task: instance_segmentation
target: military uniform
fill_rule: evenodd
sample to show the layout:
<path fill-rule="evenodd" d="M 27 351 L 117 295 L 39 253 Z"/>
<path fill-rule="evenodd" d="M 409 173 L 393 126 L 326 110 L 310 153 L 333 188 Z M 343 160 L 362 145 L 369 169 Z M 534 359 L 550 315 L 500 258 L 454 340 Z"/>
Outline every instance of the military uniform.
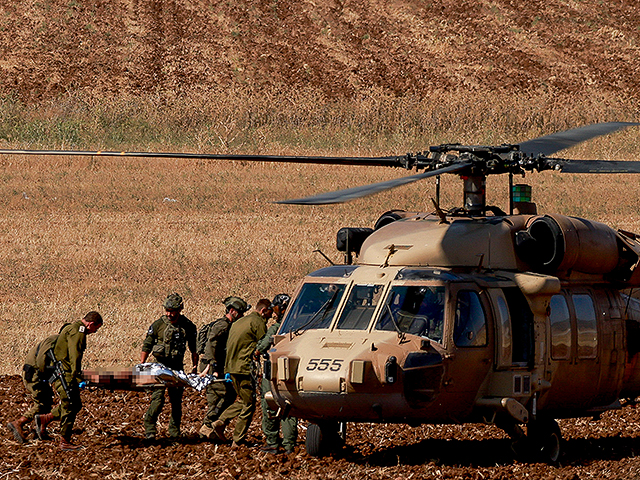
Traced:
<path fill-rule="evenodd" d="M 24 416 L 29 422 L 33 420 L 36 415 L 50 413 L 53 405 L 53 391 L 48 381 L 49 377 L 46 370 L 48 363 L 46 356 L 46 352 L 54 346 L 59 335 L 52 335 L 41 342 L 30 350 L 27 355 L 23 369 L 22 377 L 25 388 L 33 400 L 34 404 L 31 409 L 26 412 Z"/>
<path fill-rule="evenodd" d="M 276 416 L 276 412 L 269 407 L 265 399 L 265 394 L 270 391 L 271 387 L 269 378 L 263 377 L 261 384 L 262 429 L 265 436 L 267 449 L 272 449 L 277 450 L 280 441 L 279 432 L 281 425 L 283 434 L 282 445 L 287 453 L 294 450 L 297 440 L 297 418 L 291 416 L 281 419 Z M 256 348 L 259 354 L 266 355 L 265 362 L 269 362 L 268 353 L 272 344 L 272 336 L 276 334 L 280 327 L 281 322 L 276 322 L 267 331 L 265 335 L 257 344 Z"/>
<path fill-rule="evenodd" d="M 63 439 L 70 440 L 76 416 L 82 407 L 79 388 L 79 384 L 82 380 L 82 359 L 86 346 L 86 328 L 82 321 L 78 321 L 65 326 L 60 333 L 54 347 L 54 356 L 61 364 L 69 391 L 65 391 L 60 380 L 56 380 L 53 385 L 57 392 L 61 402 L 51 412 L 54 420 L 60 420 L 60 434 Z"/>
<path fill-rule="evenodd" d="M 253 357 L 257 342 L 266 334 L 266 320 L 257 312 L 255 311 L 235 321 L 230 328 L 225 363 L 225 372 L 229 373 L 238 399 L 223 412 L 216 423 L 220 422 L 226 426 L 233 418 L 237 418 L 232 441 L 237 444 L 241 443 L 245 440 L 255 409 L 255 383 L 251 375 L 252 371 Z"/>
<path fill-rule="evenodd" d="M 150 326 L 142 347 L 142 351 L 153 355 L 158 363 L 175 370 L 183 370 L 184 356 L 187 346 L 192 353 L 196 353 L 196 346 L 197 328 L 188 318 L 180 314 L 174 325 L 165 314 Z M 165 388 L 158 388 L 153 391 L 150 405 L 144 417 L 145 433 L 147 437 L 155 437 L 157 420 L 165 404 Z M 180 423 L 181 425 L 183 387 L 168 387 L 167 390 L 171 407 L 171 414 L 168 431 L 170 437 L 176 437 L 180 435 Z"/>
<path fill-rule="evenodd" d="M 224 378 L 224 368 L 226 356 L 226 347 L 231 321 L 225 316 L 213 322 L 208 332 L 205 346 L 204 353 L 200 358 L 199 369 L 199 373 L 209 367 L 209 374 L 216 373 L 218 378 Z M 213 421 L 215 421 L 226 408 L 232 404 L 235 398 L 235 392 L 232 386 L 227 382 L 216 382 L 208 385 L 206 389 L 206 396 L 208 408 L 204 418 L 203 424 L 210 428 Z"/>

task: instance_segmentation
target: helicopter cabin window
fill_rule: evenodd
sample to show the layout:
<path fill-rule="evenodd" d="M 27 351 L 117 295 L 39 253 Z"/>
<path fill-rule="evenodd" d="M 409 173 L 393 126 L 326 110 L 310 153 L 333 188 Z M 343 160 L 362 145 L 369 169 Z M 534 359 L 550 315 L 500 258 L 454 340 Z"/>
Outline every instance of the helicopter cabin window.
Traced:
<path fill-rule="evenodd" d="M 564 360 L 569 359 L 571 350 L 571 322 L 570 315 L 566 300 L 563 295 L 555 295 L 551 297 L 549 319 L 550 323 L 551 345 L 551 357 L 555 360 Z"/>
<path fill-rule="evenodd" d="M 324 329 L 329 327 L 346 287 L 346 284 L 314 283 L 306 283 L 291 306 L 280 330 L 281 334 L 311 329 Z"/>
<path fill-rule="evenodd" d="M 468 290 L 462 290 L 458 292 L 457 298 L 454 331 L 454 341 L 456 346 L 461 347 L 470 347 L 487 346 L 487 340 L 486 317 L 481 301 L 477 292 Z"/>
<path fill-rule="evenodd" d="M 597 335 L 596 314 L 593 300 L 589 294 L 573 294 L 572 298 L 574 306 L 576 318 L 577 348 L 577 354 L 578 358 L 595 358 L 597 355 Z"/>
<path fill-rule="evenodd" d="M 442 342 L 443 335 L 445 286 L 393 286 L 375 327 L 377 330 L 396 331 L 426 337 L 436 342 Z"/>
<path fill-rule="evenodd" d="M 498 337 L 499 341 L 498 360 L 498 364 L 503 367 L 512 365 L 512 338 L 511 323 L 508 306 L 503 295 L 499 294 L 495 294 L 495 304 L 497 307 L 497 316 L 499 333 Z"/>
<path fill-rule="evenodd" d="M 355 285 L 352 289 L 337 324 L 337 329 L 362 330 L 366 330 L 380 299 L 383 289 L 383 285 Z"/>

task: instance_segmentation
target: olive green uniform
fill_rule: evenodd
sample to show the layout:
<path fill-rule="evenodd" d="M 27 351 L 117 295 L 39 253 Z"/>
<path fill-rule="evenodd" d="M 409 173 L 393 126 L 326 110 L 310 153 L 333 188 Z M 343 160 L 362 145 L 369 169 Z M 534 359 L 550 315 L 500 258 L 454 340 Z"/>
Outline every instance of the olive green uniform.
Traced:
<path fill-rule="evenodd" d="M 48 381 L 50 376 L 47 371 L 48 363 L 46 356 L 46 352 L 54 346 L 59 335 L 52 335 L 35 346 L 29 351 L 24 363 L 22 376 L 24 385 L 29 395 L 32 397 L 34 404 L 23 416 L 31 422 L 37 414 L 38 415 L 50 413 L 53 405 L 53 391 Z"/>
<path fill-rule="evenodd" d="M 183 370 L 184 358 L 187 346 L 192 353 L 196 352 L 197 327 L 190 320 L 183 315 L 179 315 L 176 323 L 172 324 L 167 316 L 163 315 L 160 319 L 156 320 L 149 328 L 142 347 L 142 351 L 153 355 L 157 362 L 173 370 Z M 157 420 L 165 404 L 165 388 L 157 388 L 152 392 L 150 405 L 144 417 L 145 435 L 155 437 Z M 166 387 L 171 407 L 171 414 L 168 431 L 170 437 L 176 437 L 180 436 L 180 429 L 182 413 L 182 400 L 184 387 Z"/>
<path fill-rule="evenodd" d="M 217 374 L 218 378 L 224 378 L 224 368 L 226 356 L 226 347 L 231 321 L 225 316 L 213 322 L 208 332 L 204 352 L 199 361 L 199 372 L 204 371 L 209 365 L 209 374 Z M 210 428 L 212 423 L 216 420 L 225 409 L 232 404 L 236 396 L 232 386 L 229 382 L 216 382 L 208 385 L 206 389 L 206 397 L 208 405 L 208 409 L 204 418 L 203 424 Z"/>
<path fill-rule="evenodd" d="M 255 383 L 251 375 L 252 371 L 253 357 L 258 340 L 262 338 L 266 332 L 266 321 L 259 313 L 255 311 L 235 321 L 230 328 L 225 363 L 225 372 L 230 374 L 234 389 L 237 395 L 237 400 L 222 413 L 219 419 L 226 425 L 234 418 L 238 417 L 233 434 L 233 441 L 240 444 L 246 437 L 255 409 Z"/>
<path fill-rule="evenodd" d="M 53 419 L 60 420 L 60 434 L 67 442 L 71 438 L 73 427 L 77 414 L 81 410 L 82 406 L 80 397 L 79 384 L 82 380 L 82 359 L 86 346 L 86 328 L 81 320 L 65 326 L 60 333 L 54 347 L 54 356 L 61 364 L 69 391 L 65 391 L 60 380 L 56 380 L 53 385 L 57 392 L 61 402 L 52 410 Z"/>
<path fill-rule="evenodd" d="M 279 433 L 280 426 L 282 426 L 282 433 L 283 435 L 282 444 L 286 451 L 292 451 L 296 445 L 297 439 L 297 418 L 289 416 L 281 420 L 276 416 L 276 412 L 269 407 L 265 399 L 266 392 L 270 391 L 271 387 L 269 378 L 263 377 L 261 384 L 262 429 L 265 436 L 267 447 L 277 447 L 280 442 Z M 276 334 L 280 327 L 281 322 L 276 322 L 267 331 L 265 335 L 257 344 L 256 350 L 265 356 L 265 364 L 269 362 L 268 353 L 272 344 L 272 336 Z M 266 372 L 270 370 L 270 365 L 263 370 Z"/>

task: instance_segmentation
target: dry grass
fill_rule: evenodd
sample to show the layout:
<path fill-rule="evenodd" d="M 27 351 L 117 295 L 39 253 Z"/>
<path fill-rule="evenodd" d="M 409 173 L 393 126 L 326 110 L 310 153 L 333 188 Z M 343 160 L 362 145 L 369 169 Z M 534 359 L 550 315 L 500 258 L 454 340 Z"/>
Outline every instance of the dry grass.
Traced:
<path fill-rule="evenodd" d="M 186 298 L 185 314 L 200 325 L 222 313 L 221 300 L 229 294 L 241 295 L 253 303 L 259 298 L 294 289 L 302 275 L 327 263 L 312 250 L 319 248 L 337 261 L 342 259 L 334 249 L 335 233 L 341 226 L 371 226 L 380 213 L 389 209 L 430 210 L 433 181 L 425 181 L 344 205 L 317 207 L 285 206 L 269 202 L 398 177 L 405 172 L 381 169 L 218 162 L 108 158 L 6 156 L 0 159 L 0 201 L 4 214 L 0 219 L 0 374 L 17 373 L 28 348 L 64 322 L 80 318 L 87 310 L 98 309 L 106 319 L 105 327 L 89 340 L 86 366 L 130 365 L 136 362 L 145 330 L 161 313 L 161 300 L 175 290 Z M 245 92 L 207 97 L 124 99 L 102 101 L 74 96 L 36 108 L 5 101 L 0 110 L 0 146 L 33 148 L 108 148 L 287 154 L 400 154 L 445 141 L 488 143 L 516 141 L 595 121 L 624 120 L 630 106 L 621 100 L 597 98 L 582 102 L 542 97 L 515 99 L 498 95 L 493 98 L 457 98 L 451 93 L 427 99 L 393 98 L 373 93 L 369 97 L 330 104 L 311 90 L 294 96 L 247 96 Z M 587 216 L 619 228 L 640 231 L 638 176 L 573 176 L 548 173 L 527 176 L 542 211 Z M 568 152 L 576 158 L 631 159 L 640 151 L 640 133 L 635 129 L 594 141 Z M 489 179 L 489 202 L 505 208 L 506 177 Z M 461 193 L 456 177 L 444 178 L 443 205 L 459 205 Z"/>

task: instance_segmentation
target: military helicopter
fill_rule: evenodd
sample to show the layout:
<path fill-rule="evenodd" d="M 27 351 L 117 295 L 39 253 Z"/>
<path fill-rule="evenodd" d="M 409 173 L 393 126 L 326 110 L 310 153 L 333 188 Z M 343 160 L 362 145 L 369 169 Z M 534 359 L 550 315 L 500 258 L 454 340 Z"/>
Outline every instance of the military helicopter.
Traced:
<path fill-rule="evenodd" d="M 400 167 L 424 172 L 407 177 L 278 203 L 310 205 L 340 203 L 444 173 L 459 175 L 463 182 L 464 206 L 444 212 L 439 203 L 439 181 L 432 213 L 392 210 L 383 214 L 372 228 L 341 228 L 337 235 L 337 249 L 344 253 L 344 264 L 329 266 L 311 273 L 300 281 L 263 369 L 272 384 L 266 400 L 283 416 L 292 415 L 309 421 L 305 444 L 308 454 L 320 457 L 346 442 L 346 422 L 422 424 L 492 423 L 510 434 L 514 452 L 557 463 L 562 453 L 562 437 L 557 418 L 596 417 L 640 395 L 640 302 L 627 291 L 640 285 L 640 235 L 613 229 L 599 222 L 556 214 L 538 215 L 528 185 L 513 185 L 513 175 L 550 169 L 559 173 L 640 173 L 640 161 L 569 160 L 549 156 L 588 139 L 640 124 L 627 122 L 609 122 L 577 128 L 514 144 L 494 146 L 447 144 L 430 147 L 429 152 L 385 157 L 319 157 L 116 152 L 0 150 L 0 154 L 104 155 L 194 158 Z M 486 204 L 486 176 L 508 173 L 510 197 L 509 214 Z"/>

